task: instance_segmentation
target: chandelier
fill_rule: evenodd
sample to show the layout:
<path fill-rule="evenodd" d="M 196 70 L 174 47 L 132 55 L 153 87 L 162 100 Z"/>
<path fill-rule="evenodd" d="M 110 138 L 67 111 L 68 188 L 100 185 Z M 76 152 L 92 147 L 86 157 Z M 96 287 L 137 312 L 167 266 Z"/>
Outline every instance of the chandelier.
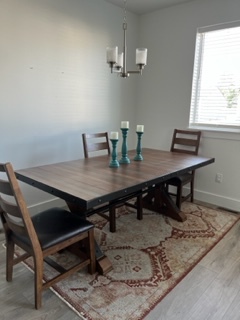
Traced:
<path fill-rule="evenodd" d="M 127 51 L 126 38 L 127 25 L 126 20 L 126 0 L 124 0 L 124 12 L 123 29 L 124 33 L 123 48 L 123 52 L 119 53 L 118 52 L 118 47 L 108 47 L 106 52 L 107 56 L 107 63 L 108 63 L 111 70 L 111 73 L 118 73 L 121 77 L 125 78 L 129 77 L 130 74 L 138 74 L 142 75 L 142 71 L 147 62 L 147 49 L 145 48 L 137 48 L 136 51 L 136 65 L 138 66 L 138 70 L 134 71 L 127 71 L 126 60 Z"/>

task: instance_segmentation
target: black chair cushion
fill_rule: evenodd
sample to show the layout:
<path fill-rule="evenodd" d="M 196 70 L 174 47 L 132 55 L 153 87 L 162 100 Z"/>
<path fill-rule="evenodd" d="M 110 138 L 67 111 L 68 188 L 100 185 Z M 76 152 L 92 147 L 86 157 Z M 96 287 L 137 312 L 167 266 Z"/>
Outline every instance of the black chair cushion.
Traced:
<path fill-rule="evenodd" d="M 192 174 L 188 173 L 184 174 L 183 174 L 179 176 L 169 179 L 166 183 L 170 185 L 177 186 L 180 184 L 182 184 L 188 182 L 192 180 Z"/>
<path fill-rule="evenodd" d="M 46 249 L 79 234 L 87 231 L 94 227 L 94 225 L 88 221 L 79 217 L 79 216 L 61 208 L 52 208 L 36 214 L 32 217 L 32 221 L 36 231 L 42 249 Z M 18 239 L 22 241 L 28 245 L 30 245 L 30 242 L 28 238 L 22 237 L 17 236 Z"/>

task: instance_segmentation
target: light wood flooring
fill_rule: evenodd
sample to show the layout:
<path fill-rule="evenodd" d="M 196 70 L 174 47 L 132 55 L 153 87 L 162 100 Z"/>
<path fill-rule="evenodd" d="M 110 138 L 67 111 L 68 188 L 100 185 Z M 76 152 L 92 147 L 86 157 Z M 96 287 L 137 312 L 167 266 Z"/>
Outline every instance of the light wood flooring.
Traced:
<path fill-rule="evenodd" d="M 199 263 L 161 302 L 145 319 L 148 320 L 240 320 L 240 223 L 239 221 L 216 246 Z M 22 265 L 15 266 L 13 282 L 8 284 L 5 280 L 5 251 L 1 244 L 4 238 L 3 234 L 0 235 L 0 320 L 10 320 L 14 319 L 23 320 L 79 320 L 79 317 L 49 289 L 43 293 L 43 307 L 39 310 L 34 310 L 33 281 L 33 274 Z"/>

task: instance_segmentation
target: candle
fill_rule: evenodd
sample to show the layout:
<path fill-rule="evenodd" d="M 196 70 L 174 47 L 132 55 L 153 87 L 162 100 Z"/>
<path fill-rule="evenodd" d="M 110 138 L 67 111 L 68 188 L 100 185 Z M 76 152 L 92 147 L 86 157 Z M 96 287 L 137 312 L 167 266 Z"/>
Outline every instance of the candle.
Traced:
<path fill-rule="evenodd" d="M 110 139 L 113 140 L 118 140 L 118 132 L 111 132 L 110 135 Z"/>
<path fill-rule="evenodd" d="M 144 125 L 137 125 L 136 130 L 136 132 L 144 132 Z"/>
<path fill-rule="evenodd" d="M 126 129 L 130 128 L 129 127 L 129 121 L 122 121 L 121 124 L 121 128 Z"/>

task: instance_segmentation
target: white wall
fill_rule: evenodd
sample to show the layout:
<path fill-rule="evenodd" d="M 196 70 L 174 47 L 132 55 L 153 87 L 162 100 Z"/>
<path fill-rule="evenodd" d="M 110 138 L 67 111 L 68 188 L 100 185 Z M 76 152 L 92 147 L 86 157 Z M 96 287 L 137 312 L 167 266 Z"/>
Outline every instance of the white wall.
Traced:
<path fill-rule="evenodd" d="M 124 79 L 112 74 L 106 62 L 106 47 L 117 45 L 122 48 L 123 42 L 123 10 L 102 0 L 0 0 L 0 68 L 1 72 L 0 81 L 1 94 L 0 99 L 0 131 L 1 135 L 0 146 L 0 162 L 11 161 L 16 169 L 83 157 L 81 132 L 114 131 L 120 131 L 120 120 L 129 120 L 132 131 L 129 132 L 129 148 L 136 144 L 135 126 L 136 102 L 136 82 L 134 78 Z M 134 50 L 138 46 L 137 42 L 138 16 L 128 13 L 127 18 L 128 23 L 129 53 L 128 58 L 129 67 L 134 66 Z M 23 184 L 24 192 L 30 205 L 43 202 L 53 198 L 49 195 Z"/>
<path fill-rule="evenodd" d="M 240 0 L 196 0 L 184 4 L 141 16 L 140 32 L 142 41 L 149 49 L 148 63 L 144 76 L 139 80 L 137 122 L 145 123 L 145 129 L 144 141 L 146 145 L 157 148 L 169 150 L 172 133 L 174 128 L 187 128 L 188 124 L 191 94 L 192 73 L 193 69 L 196 31 L 198 27 L 232 21 L 240 20 Z M 216 158 L 216 162 L 197 171 L 196 184 L 196 198 L 215 204 L 240 211 L 240 172 L 239 168 L 240 160 L 240 134 L 231 134 L 203 132 L 200 154 Z M 223 174 L 223 184 L 215 183 L 215 177 L 218 172 Z"/>
<path fill-rule="evenodd" d="M 106 46 L 122 45 L 122 26 L 123 10 L 102 0 L 0 0 L 0 86 L 1 90 L 0 101 L 0 132 L 1 136 L 0 149 L 0 162 L 11 161 L 16 169 L 48 163 L 83 157 L 81 136 L 82 132 L 119 130 L 120 120 L 129 120 L 132 130 L 129 136 L 129 147 L 136 147 L 135 124 L 145 124 L 143 145 L 168 150 L 173 129 L 187 127 L 188 123 L 195 44 L 195 36 L 197 27 L 240 19 L 240 0 L 198 0 L 138 17 L 128 12 L 128 69 L 134 69 L 134 52 L 136 47 L 145 45 L 148 49 L 148 64 L 142 77 L 132 75 L 129 79 L 123 79 L 111 74 L 105 60 L 105 50 Z M 240 161 L 239 134 L 227 134 L 215 135 L 204 131 L 200 153 L 206 156 L 216 157 L 216 163 L 198 170 L 196 182 L 196 198 L 236 210 L 240 209 L 240 172 L 238 168 Z M 31 187 L 22 185 L 28 204 L 34 205 L 52 200 L 51 196 Z M 214 179 L 217 172 L 223 173 L 223 184 L 217 184 Z"/>

